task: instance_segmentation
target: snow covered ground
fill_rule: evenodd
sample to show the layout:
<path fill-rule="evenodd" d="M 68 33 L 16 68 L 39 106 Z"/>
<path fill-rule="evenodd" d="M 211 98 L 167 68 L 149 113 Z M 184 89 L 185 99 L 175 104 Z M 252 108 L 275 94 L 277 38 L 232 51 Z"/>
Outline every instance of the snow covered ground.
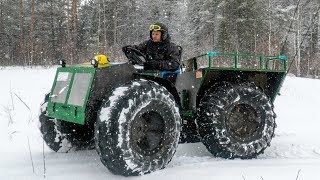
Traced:
<path fill-rule="evenodd" d="M 20 180 L 28 179 L 32 180 L 43 179 L 63 180 L 112 179 L 145 179 L 164 180 L 175 179 L 192 180 L 196 179 L 239 180 L 295 180 L 298 175 L 298 180 L 320 180 L 320 116 L 320 80 L 287 77 L 281 91 L 281 95 L 277 97 L 275 104 L 275 110 L 278 116 L 276 120 L 278 125 L 275 136 L 270 147 L 258 159 L 248 160 L 228 160 L 212 157 L 201 143 L 179 145 L 176 155 L 166 168 L 148 175 L 127 178 L 113 175 L 102 165 L 95 150 L 71 152 L 66 154 L 53 152 L 44 145 L 39 131 L 37 127 L 39 108 L 45 94 L 51 87 L 55 72 L 55 68 L 46 69 L 42 68 L 20 68 L 0 68 L 0 145 L 0 180 L 7 180 L 16 179 Z"/>

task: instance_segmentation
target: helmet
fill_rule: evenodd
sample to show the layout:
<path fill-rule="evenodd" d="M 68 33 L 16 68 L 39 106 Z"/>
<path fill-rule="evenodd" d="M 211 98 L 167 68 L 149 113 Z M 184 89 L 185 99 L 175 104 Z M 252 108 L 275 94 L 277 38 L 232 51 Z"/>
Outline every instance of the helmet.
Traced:
<path fill-rule="evenodd" d="M 168 30 L 166 26 L 163 24 L 158 22 L 156 23 L 155 23 L 151 25 L 150 26 L 149 31 L 150 29 L 150 37 L 152 40 L 152 31 L 160 31 L 161 33 L 161 40 L 163 41 L 167 39 L 168 37 Z"/>

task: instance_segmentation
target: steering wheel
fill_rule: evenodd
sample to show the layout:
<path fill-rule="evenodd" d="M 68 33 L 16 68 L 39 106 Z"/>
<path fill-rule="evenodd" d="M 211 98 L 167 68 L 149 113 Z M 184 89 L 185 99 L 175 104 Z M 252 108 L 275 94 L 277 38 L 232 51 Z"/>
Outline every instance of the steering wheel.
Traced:
<path fill-rule="evenodd" d="M 143 65 L 144 62 L 146 62 L 146 56 L 141 52 L 137 49 L 129 46 L 127 46 L 123 48 L 123 51 L 126 57 L 128 58 L 129 62 L 130 62 L 135 65 L 135 64 L 139 65 Z"/>

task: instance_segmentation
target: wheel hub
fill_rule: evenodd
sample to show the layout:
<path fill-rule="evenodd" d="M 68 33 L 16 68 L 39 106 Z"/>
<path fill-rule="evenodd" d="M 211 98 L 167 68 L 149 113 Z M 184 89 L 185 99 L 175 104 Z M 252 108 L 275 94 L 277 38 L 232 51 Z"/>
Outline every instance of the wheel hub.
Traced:
<path fill-rule="evenodd" d="M 133 121 L 131 125 L 131 141 L 133 148 L 134 149 L 140 153 L 146 155 L 150 155 L 154 154 L 158 152 L 162 146 L 162 143 L 164 135 L 165 128 L 164 121 L 160 114 L 154 111 L 150 111 L 152 112 L 148 112 L 144 113 Z"/>
<path fill-rule="evenodd" d="M 232 135 L 242 140 L 247 139 L 255 135 L 257 132 L 261 123 L 261 121 L 255 109 L 251 106 L 247 104 L 237 104 L 230 112 L 230 114 L 226 121 L 227 126 Z"/>

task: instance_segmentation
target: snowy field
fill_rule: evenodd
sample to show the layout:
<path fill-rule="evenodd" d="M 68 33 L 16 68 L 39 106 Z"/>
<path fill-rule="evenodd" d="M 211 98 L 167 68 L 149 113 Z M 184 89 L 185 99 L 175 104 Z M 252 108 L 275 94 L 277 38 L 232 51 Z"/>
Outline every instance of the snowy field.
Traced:
<path fill-rule="evenodd" d="M 164 180 L 175 179 L 192 180 L 196 179 L 225 180 L 311 180 L 320 180 L 320 174 L 320 104 L 320 80 L 287 77 L 281 91 L 281 95 L 277 97 L 275 104 L 275 110 L 278 116 L 276 120 L 277 124 L 276 135 L 270 147 L 258 159 L 246 160 L 228 160 L 212 157 L 201 143 L 179 145 L 176 155 L 165 169 L 143 176 L 127 178 L 111 174 L 101 163 L 95 150 L 71 152 L 66 154 L 52 152 L 43 142 L 37 126 L 39 107 L 46 93 L 51 87 L 55 72 L 54 68 L 47 69 L 39 68 L 26 69 L 20 68 L 0 68 L 0 141 L 1 145 L 0 152 L 0 180 L 10 180 L 14 179 L 21 180 L 27 179 L 34 180 L 42 179 L 57 180 L 83 180 L 92 179 L 96 180 L 129 179 L 143 179 Z"/>

